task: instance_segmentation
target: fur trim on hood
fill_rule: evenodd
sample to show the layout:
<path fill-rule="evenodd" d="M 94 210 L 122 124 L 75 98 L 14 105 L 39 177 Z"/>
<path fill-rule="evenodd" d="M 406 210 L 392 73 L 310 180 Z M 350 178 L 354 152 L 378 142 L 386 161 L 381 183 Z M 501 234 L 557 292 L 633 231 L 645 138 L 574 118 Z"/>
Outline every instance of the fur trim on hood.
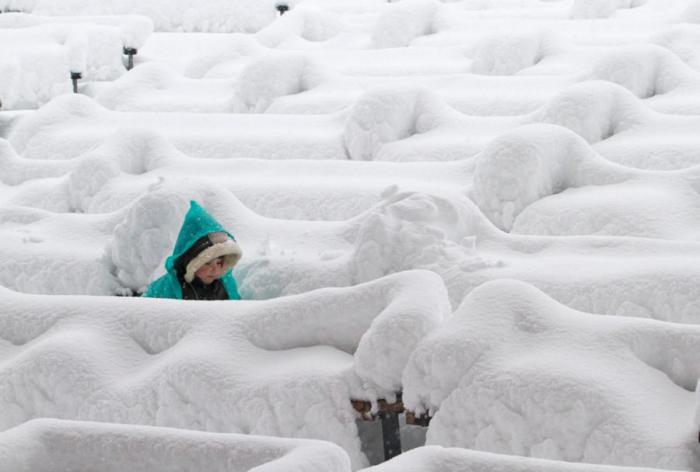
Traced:
<path fill-rule="evenodd" d="M 193 281 L 196 273 L 200 268 L 210 261 L 219 257 L 224 256 L 224 265 L 227 271 L 236 265 L 242 255 L 242 251 L 238 244 L 225 233 L 211 233 L 208 237 L 211 242 L 211 244 L 199 253 L 187 263 L 184 279 L 189 283 Z"/>

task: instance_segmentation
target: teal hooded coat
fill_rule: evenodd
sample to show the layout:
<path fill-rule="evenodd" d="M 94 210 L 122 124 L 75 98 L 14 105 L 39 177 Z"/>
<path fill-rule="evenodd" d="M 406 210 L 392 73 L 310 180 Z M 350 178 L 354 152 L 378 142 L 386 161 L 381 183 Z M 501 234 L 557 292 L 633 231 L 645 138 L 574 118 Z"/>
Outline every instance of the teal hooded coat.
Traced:
<path fill-rule="evenodd" d="M 173 253 L 167 259 L 165 264 L 166 274 L 151 283 L 143 295 L 145 297 L 183 299 L 182 288 L 175 269 L 176 260 L 181 256 L 199 239 L 211 233 L 224 232 L 235 241 L 234 236 L 223 228 L 220 224 L 195 201 L 191 201 L 189 210 L 186 215 L 178 236 Z M 230 269 L 221 279 L 228 295 L 230 300 L 240 300 L 236 282 Z"/>

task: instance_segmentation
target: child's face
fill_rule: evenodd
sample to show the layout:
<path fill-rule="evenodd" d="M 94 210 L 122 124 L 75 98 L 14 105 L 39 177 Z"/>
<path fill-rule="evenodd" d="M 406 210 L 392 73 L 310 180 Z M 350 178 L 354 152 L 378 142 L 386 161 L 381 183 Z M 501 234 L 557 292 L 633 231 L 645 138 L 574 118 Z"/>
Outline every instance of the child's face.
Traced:
<path fill-rule="evenodd" d="M 224 257 L 219 257 L 212 260 L 205 264 L 199 269 L 195 272 L 195 276 L 201 280 L 205 285 L 209 284 L 223 276 L 226 272 L 224 264 Z"/>

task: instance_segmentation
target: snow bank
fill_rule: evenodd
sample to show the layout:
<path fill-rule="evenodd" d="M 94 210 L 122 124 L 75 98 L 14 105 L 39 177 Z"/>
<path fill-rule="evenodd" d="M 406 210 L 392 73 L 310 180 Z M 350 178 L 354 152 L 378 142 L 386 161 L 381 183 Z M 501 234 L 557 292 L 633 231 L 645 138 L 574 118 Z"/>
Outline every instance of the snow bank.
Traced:
<path fill-rule="evenodd" d="M 660 182 L 653 179 L 647 179 L 618 184 L 571 189 L 535 202 L 527 207 L 517 216 L 512 227 L 511 233 L 547 235 L 603 235 L 657 238 L 671 240 L 700 240 L 700 228 L 696 215 L 700 214 L 700 200 L 696 191 L 680 180 Z"/>
<path fill-rule="evenodd" d="M 681 22 L 687 23 L 700 24 L 700 4 L 693 2 L 688 2 L 687 7 L 683 11 L 680 18 Z"/>
<path fill-rule="evenodd" d="M 468 471 L 491 472 L 529 472 L 533 471 L 544 472 L 650 472 L 657 469 L 639 468 L 586 464 L 538 459 L 496 454 L 474 450 L 457 448 L 444 448 L 437 446 L 424 446 L 405 452 L 389 461 L 363 470 L 363 472 L 461 472 Z"/>
<path fill-rule="evenodd" d="M 433 92 L 425 88 L 405 86 L 397 89 L 379 88 L 368 92 L 358 99 L 346 121 L 344 135 L 344 141 L 349 157 L 356 160 L 382 160 L 382 148 L 385 144 L 408 138 L 413 135 L 427 132 L 437 127 L 451 115 L 455 113 Z"/>
<path fill-rule="evenodd" d="M 644 45 L 633 45 L 617 48 L 599 61 L 594 67 L 592 73 L 593 78 L 616 83 L 624 87 L 639 98 L 647 98 L 671 92 L 685 81 L 690 80 L 693 75 L 677 56 L 665 48 L 646 44 Z"/>
<path fill-rule="evenodd" d="M 51 177 L 57 177 L 65 174 L 70 171 L 71 165 L 64 162 L 50 162 L 50 163 L 26 160 L 19 157 L 10 144 L 5 139 L 0 139 L 0 182 L 10 186 L 14 186 L 31 179 Z"/>
<path fill-rule="evenodd" d="M 576 19 L 591 19 L 608 18 L 614 15 L 618 9 L 634 8 L 645 5 L 648 0 L 574 0 L 570 14 L 571 18 Z"/>
<path fill-rule="evenodd" d="M 47 472 L 57 470 L 87 470 L 99 463 L 101 471 L 121 472 L 189 470 L 230 471 L 232 466 L 241 471 L 269 472 L 282 471 L 305 472 L 349 472 L 351 468 L 347 455 L 343 450 L 329 442 L 244 435 L 207 433 L 198 431 L 141 426 L 46 419 L 40 419 L 27 422 L 0 435 L 0 470 L 10 472 Z"/>
<path fill-rule="evenodd" d="M 92 100 L 80 94 L 68 94 L 56 98 L 36 112 L 20 119 L 16 125 L 12 127 L 7 137 L 9 141 L 19 154 L 26 158 L 32 158 L 33 152 L 39 152 L 42 159 L 66 159 L 77 156 L 81 151 L 73 155 L 66 153 L 56 153 L 56 148 L 48 146 L 41 142 L 32 145 L 32 141 L 45 132 L 82 118 L 94 122 L 103 117 L 107 110 Z"/>
<path fill-rule="evenodd" d="M 183 73 L 185 77 L 194 78 L 236 78 L 249 59 L 270 52 L 255 39 L 255 36 L 237 33 L 233 33 L 218 38 L 216 42 L 209 41 L 204 45 L 197 47 L 197 55 L 188 58 Z M 158 56 L 163 55 L 158 50 Z"/>
<path fill-rule="evenodd" d="M 151 19 L 144 16 L 132 15 L 79 16 L 45 16 L 20 13 L 5 13 L 0 19 L 0 28 L 20 28 L 43 25 L 51 25 L 51 29 L 55 31 L 68 29 L 106 31 L 106 28 L 99 28 L 99 26 L 109 26 L 119 28 L 123 47 L 139 48 L 143 46 L 153 30 L 153 23 Z"/>
<path fill-rule="evenodd" d="M 650 120 L 650 113 L 631 92 L 616 84 L 600 81 L 590 81 L 570 86 L 556 95 L 544 106 L 532 115 L 535 121 L 560 125 L 570 129 L 585 139 L 588 143 L 592 144 L 646 123 Z"/>
<path fill-rule="evenodd" d="M 7 13 L 0 16 L 0 26 L 7 41 L 11 41 L 19 45 L 19 51 L 10 53 L 22 56 L 22 49 L 26 48 L 27 36 L 33 35 L 37 39 L 43 35 L 47 38 L 45 48 L 51 44 L 57 44 L 65 49 L 65 66 L 69 71 L 82 73 L 84 80 L 112 80 L 123 74 L 125 70 L 122 60 L 125 35 L 133 36 L 135 33 L 130 29 L 122 30 L 117 25 L 103 24 L 98 20 L 92 21 L 69 18 L 66 22 L 56 21 L 50 18 L 16 13 Z M 68 76 L 63 79 L 70 84 Z"/>
<path fill-rule="evenodd" d="M 406 0 L 400 2 L 387 5 L 384 11 L 379 17 L 374 26 L 371 38 L 371 45 L 375 48 L 389 48 L 406 47 L 417 37 L 433 33 L 433 22 L 436 15 L 442 7 L 441 3 L 434 0 Z"/>
<path fill-rule="evenodd" d="M 164 426 L 212 431 L 332 440 L 347 451 L 355 469 L 366 461 L 360 449 L 350 398 L 375 399 L 401 387 L 400 377 L 414 344 L 438 325 L 448 310 L 440 278 L 428 272 L 415 270 L 350 288 L 332 288 L 264 302 L 222 302 L 202 303 L 134 298 L 30 296 L 0 288 L 0 330 L 3 334 L 0 373 L 0 403 L 5 414 L 0 419 L 0 428 L 7 429 L 33 418 L 42 417 Z"/>
<path fill-rule="evenodd" d="M 194 113 L 116 112 L 105 109 L 93 100 L 81 94 L 69 94 L 57 98 L 36 112 L 20 120 L 12 129 L 7 138 L 23 157 L 33 159 L 69 159 L 96 148 L 118 129 L 140 129 L 161 134 L 179 150 L 193 157 L 228 159 L 233 158 L 298 159 L 346 159 L 346 153 L 342 141 L 343 123 L 338 115 L 288 115 L 280 116 L 231 114 L 227 113 Z"/>
<path fill-rule="evenodd" d="M 23 11 L 42 15 L 59 16 L 129 15 L 141 15 L 151 18 L 157 31 L 218 32 L 224 33 L 233 32 L 244 32 L 251 33 L 259 30 L 276 19 L 275 0 L 241 0 L 234 2 L 219 0 L 208 1 L 204 4 L 191 0 L 164 1 L 158 0 L 137 0 L 115 1 L 93 0 L 71 0 L 57 3 L 50 0 L 4 0 L 0 6 L 6 9 Z"/>
<path fill-rule="evenodd" d="M 485 37 L 476 44 L 471 67 L 471 73 L 487 75 L 513 75 L 527 68 L 535 65 L 552 52 L 556 42 L 545 32 L 541 31 L 533 34 L 511 34 L 497 33 Z"/>
<path fill-rule="evenodd" d="M 231 102 L 234 92 L 234 79 L 208 80 L 191 79 L 184 77 L 169 66 L 156 62 L 147 62 L 140 65 L 110 84 L 87 84 L 81 91 L 111 110 L 126 112 L 227 113 L 231 111 Z"/>
<path fill-rule="evenodd" d="M 475 245 L 475 238 L 488 227 L 479 211 L 467 200 L 457 198 L 447 199 L 416 193 L 398 193 L 386 193 L 384 200 L 363 215 L 355 219 L 360 222 L 354 241 L 355 247 L 350 268 L 354 282 L 371 280 L 392 273 L 416 267 L 421 267 L 446 275 L 457 266 L 459 270 L 472 271 L 488 268 L 493 264 L 478 254 Z"/>
<path fill-rule="evenodd" d="M 651 41 L 670 50 L 674 53 L 684 62 L 697 71 L 700 71 L 700 47 L 696 46 L 700 43 L 700 30 L 694 24 L 681 24 L 675 25 L 651 36 Z"/>
<path fill-rule="evenodd" d="M 546 196 L 556 194 L 568 188 L 594 183 L 614 183 L 626 179 L 632 172 L 608 162 L 596 153 L 578 136 L 562 127 L 547 125 L 527 125 L 501 135 L 490 143 L 483 152 L 477 156 L 474 174 L 472 197 L 487 217 L 501 229 L 510 230 L 517 216 L 530 204 Z"/>
<path fill-rule="evenodd" d="M 276 99 L 287 95 L 298 94 L 312 89 L 320 84 L 324 78 L 323 69 L 315 62 L 305 55 L 287 54 L 271 54 L 252 61 L 243 69 L 237 80 L 232 106 L 233 111 L 237 113 L 244 113 L 251 112 L 256 113 L 265 112 L 273 103 Z"/>
<path fill-rule="evenodd" d="M 257 33 L 254 37 L 262 44 L 271 48 L 278 47 L 291 37 L 298 37 L 310 42 L 322 42 L 333 38 L 347 27 L 339 16 L 330 11 L 311 6 L 307 6 L 302 3 Z"/>
<path fill-rule="evenodd" d="M 695 407 L 693 390 L 700 374 L 700 362 L 696 354 L 700 348 L 700 327 L 629 318 L 604 317 L 577 312 L 561 305 L 530 285 L 514 281 L 494 281 L 474 289 L 453 316 L 416 348 L 404 374 L 404 401 L 409 409 L 436 411 L 428 431 L 427 444 L 472 448 L 494 452 L 561 460 L 690 470 L 698 468 L 698 459 L 693 450 L 697 431 L 691 419 Z"/>
<path fill-rule="evenodd" d="M 66 38 L 60 39 L 53 38 L 45 31 L 28 28 L 26 30 L 0 29 L 0 42 L 13 45 L 13 48 L 5 48 L 0 63 L 0 90 L 3 94 L 0 98 L 4 110 L 35 108 L 47 102 L 54 97 L 71 91 L 69 56 L 73 57 L 81 55 L 80 51 L 69 51 L 65 43 Z M 74 42 L 73 46 L 82 46 Z"/>

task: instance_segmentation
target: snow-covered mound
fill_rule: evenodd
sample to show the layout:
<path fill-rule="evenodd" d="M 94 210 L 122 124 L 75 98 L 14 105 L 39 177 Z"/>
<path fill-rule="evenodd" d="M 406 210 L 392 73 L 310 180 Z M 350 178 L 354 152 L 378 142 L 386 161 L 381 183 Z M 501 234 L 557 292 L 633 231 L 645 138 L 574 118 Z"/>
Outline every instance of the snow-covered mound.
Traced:
<path fill-rule="evenodd" d="M 530 204 L 546 196 L 556 194 L 568 188 L 595 183 L 614 183 L 622 181 L 632 175 L 633 171 L 610 163 L 594 152 L 583 139 L 562 127 L 547 125 L 530 125 L 518 128 L 493 140 L 477 158 L 474 174 L 473 198 L 487 217 L 502 229 L 510 230 L 516 217 Z"/>
<path fill-rule="evenodd" d="M 511 231 L 515 233 L 548 235 L 610 235 L 659 238 L 669 240 L 691 240 L 700 241 L 700 222 L 697 217 L 700 213 L 700 195 L 680 179 L 670 182 L 659 182 L 652 179 L 640 180 L 618 184 L 589 186 L 566 190 L 561 193 L 536 201 L 523 210 L 515 220 Z"/>
<path fill-rule="evenodd" d="M 700 46 L 698 46 L 700 38 L 700 29 L 695 25 L 686 23 L 673 26 L 663 31 L 656 34 L 651 38 L 653 42 L 668 49 L 674 53 L 684 62 L 696 71 L 700 71 Z M 693 5 L 689 5 L 689 9 L 693 8 Z"/>
<path fill-rule="evenodd" d="M 409 140 L 414 136 L 427 133 L 436 128 L 456 113 L 448 108 L 440 98 L 426 88 L 406 87 L 398 90 L 379 89 L 368 92 L 354 105 L 345 125 L 344 141 L 349 157 L 358 160 L 396 160 L 389 157 L 384 157 L 385 153 L 391 155 L 391 145 L 398 141 Z M 433 160 L 428 157 L 420 160 Z"/>
<path fill-rule="evenodd" d="M 15 10 L 33 13 L 40 15 L 62 16 L 125 15 L 142 15 L 151 18 L 157 31 L 217 32 L 225 33 L 234 32 L 255 32 L 276 19 L 275 0 L 239 0 L 235 2 L 219 0 L 210 0 L 205 3 L 188 0 L 169 1 L 157 0 L 122 0 L 118 1 L 92 0 L 70 0 L 58 3 L 50 0 L 1 0 L 0 7 L 5 10 Z"/>
<path fill-rule="evenodd" d="M 161 134 L 171 141 L 179 150 L 193 157 L 221 158 L 252 157 L 270 159 L 289 159 L 294 158 L 315 159 L 345 159 L 345 150 L 342 143 L 343 120 L 336 116 L 296 116 L 244 115 L 205 113 L 170 113 L 166 114 L 117 112 L 108 110 L 82 94 L 71 94 L 58 97 L 35 113 L 22 119 L 9 133 L 8 140 L 23 157 L 33 159 L 69 159 L 96 148 L 119 128 L 134 128 L 153 131 Z"/>
<path fill-rule="evenodd" d="M 151 19 L 145 16 L 131 15 L 77 16 L 45 16 L 20 13 L 5 13 L 0 19 L 0 28 L 23 28 L 32 26 L 47 25 L 51 31 L 57 31 L 69 29 L 76 30 L 95 30 L 103 33 L 108 30 L 99 27 L 106 26 L 115 27 L 119 29 L 123 47 L 134 48 L 138 49 L 144 46 L 153 30 L 153 23 Z M 98 39 L 92 36 L 92 40 Z"/>
<path fill-rule="evenodd" d="M 18 13 L 5 13 L 0 18 L 0 40 L 6 44 L 12 44 L 11 48 L 4 49 L 0 66 L 4 72 L 0 80 L 0 91 L 4 109 L 23 108 L 37 108 L 59 94 L 71 91 L 70 72 L 80 72 L 83 80 L 113 80 L 124 74 L 123 47 L 139 48 L 143 45 L 153 29 L 150 19 L 133 15 L 121 17 L 51 17 Z"/>
<path fill-rule="evenodd" d="M 544 472 L 650 472 L 662 469 L 655 469 L 588 464 L 521 457 L 510 455 L 495 454 L 476 450 L 457 448 L 445 448 L 437 446 L 425 446 L 408 451 L 393 459 L 376 466 L 365 469 L 362 472 L 461 472 L 468 471 L 491 472 L 529 472 L 533 471 Z"/>
<path fill-rule="evenodd" d="M 618 9 L 635 8 L 646 4 L 648 0 L 574 0 L 571 12 L 571 18 L 590 19 L 609 18 L 615 14 Z"/>
<path fill-rule="evenodd" d="M 694 79 L 697 83 L 700 76 L 689 68 L 674 54 L 667 49 L 662 47 L 649 45 L 632 45 L 619 48 L 606 55 L 593 67 L 592 76 L 598 79 L 616 83 L 624 87 L 640 98 L 647 98 L 670 93 L 683 83 Z"/>
<path fill-rule="evenodd" d="M 208 456 L 214 461 L 190 468 L 225 466 L 257 470 L 334 469 L 334 457 L 355 470 L 365 465 L 350 399 L 390 399 L 402 389 L 407 407 L 435 412 L 427 442 L 482 450 L 422 448 L 377 470 L 543 470 L 621 472 L 625 464 L 696 471 L 698 463 L 700 299 L 700 46 L 696 0 L 462 0 L 457 2 L 361 0 L 292 0 L 285 15 L 278 15 L 274 0 L 107 0 L 0 0 L 0 37 L 5 45 L 0 66 L 0 123 L 0 432 L 0 448 L 0 472 L 16 472 L 3 454 L 51 466 L 111 467 L 110 458 L 135 454 L 114 467 L 177 468 Z M 235 235 L 245 254 L 234 270 L 244 302 L 197 303 L 81 295 L 134 295 L 162 273 L 190 199 L 197 200 Z M 329 439 L 343 447 L 315 456 L 318 447 L 266 439 L 243 446 L 257 462 L 243 465 L 237 438 L 220 432 Z M 124 46 L 138 48 L 133 70 L 125 72 Z M 83 72 L 77 95 L 70 93 L 70 71 Z M 58 420 L 102 420 L 102 426 Z M 150 428 L 170 425 L 190 432 Z"/>
<path fill-rule="evenodd" d="M 314 220 L 331 220 L 348 219 L 366 210 L 379 201 L 387 188 L 397 186 L 403 191 L 418 191 L 441 196 L 461 195 L 468 189 L 472 170 L 468 162 L 398 164 L 390 162 L 378 163 L 368 166 L 366 162 L 345 160 L 288 160 L 277 162 L 265 159 L 246 159 L 224 160 L 191 158 L 180 152 L 162 135 L 148 130 L 122 129 L 111 135 L 98 147 L 73 159 L 63 160 L 36 160 L 19 158 L 7 141 L 0 140 L 0 180 L 9 185 L 2 193 L 9 204 L 39 208 L 57 212 L 78 211 L 92 213 L 112 212 L 128 205 L 147 193 L 160 181 L 177 181 L 189 178 L 196 172 L 198 183 L 228 189 L 247 207 L 264 216 L 276 218 Z M 335 184 L 339 180 L 343 182 L 342 189 Z"/>
<path fill-rule="evenodd" d="M 471 292 L 454 315 L 416 348 L 404 374 L 404 401 L 408 408 L 436 412 L 428 429 L 427 444 L 454 446 L 518 455 L 571 461 L 693 470 L 699 467 L 693 444 L 698 434 L 693 419 L 695 404 L 693 390 L 700 374 L 700 327 L 629 318 L 607 317 L 578 312 L 561 305 L 530 285 L 514 281 L 496 281 L 485 284 Z"/>
<path fill-rule="evenodd" d="M 288 42 L 299 40 L 311 43 L 315 43 L 327 41 L 339 35 L 347 26 L 338 14 L 318 7 L 301 4 L 277 20 L 255 34 L 255 38 L 266 46 L 272 48 L 281 46 Z"/>
<path fill-rule="evenodd" d="M 69 161 L 40 161 L 24 159 L 19 156 L 9 142 L 0 138 L 0 182 L 9 186 L 15 186 L 28 180 L 38 179 L 50 177 L 59 177 L 68 173 L 73 167 Z M 41 189 L 36 189 L 38 193 L 45 193 L 46 187 L 42 185 Z"/>
<path fill-rule="evenodd" d="M 491 142 L 483 152 L 478 155 L 474 171 L 473 198 L 487 217 L 500 228 L 509 231 L 522 211 L 530 205 L 543 198 L 561 193 L 568 189 L 594 185 L 601 186 L 643 179 L 642 185 L 653 188 L 657 184 L 667 189 L 676 187 L 675 197 L 664 191 L 666 204 L 673 206 L 679 205 L 680 226 L 695 226 L 692 216 L 698 203 L 698 177 L 700 173 L 700 166 L 672 172 L 638 170 L 620 166 L 606 160 L 578 136 L 559 126 L 543 125 L 528 125 L 503 134 Z M 648 220 L 658 218 L 657 230 L 672 218 L 662 202 L 657 205 L 640 207 L 638 212 L 645 212 Z M 611 209 L 616 207 L 633 205 L 630 201 L 618 200 L 610 205 Z M 607 218 L 604 212 L 597 212 L 592 218 Z M 529 215 L 537 218 L 538 209 L 533 209 Z M 604 210 L 606 204 L 600 200 L 598 210 Z M 579 207 L 593 204 L 590 200 L 586 203 L 574 204 Z M 542 207 L 545 214 L 553 211 Z M 650 193 L 644 199 L 654 199 Z M 649 234 L 654 234 L 654 229 L 648 228 Z M 578 214 L 570 213 L 570 217 L 576 218 Z M 589 226 L 582 221 L 582 228 Z M 636 232 L 630 228 L 630 236 Z M 565 225 L 563 218 L 558 224 Z M 577 195 L 587 195 L 581 191 Z"/>
<path fill-rule="evenodd" d="M 57 96 L 71 91 L 70 72 L 71 66 L 84 68 L 87 45 L 84 35 L 77 33 L 69 37 L 56 38 L 43 28 L 30 27 L 17 29 L 0 29 L 0 43 L 14 45 L 10 48 L 4 48 L 0 63 L 0 90 L 3 109 L 8 110 L 26 108 L 36 108 Z"/>
<path fill-rule="evenodd" d="M 263 112 L 269 108 L 276 99 L 284 96 L 303 93 L 314 88 L 323 80 L 324 72 L 320 67 L 304 55 L 274 54 L 262 57 L 249 63 L 242 71 L 237 80 L 232 106 L 232 111 L 240 113 L 252 112 L 256 113 Z"/>
<path fill-rule="evenodd" d="M 573 85 L 558 94 L 535 114 L 535 120 L 540 122 L 560 125 L 570 129 L 583 138 L 590 144 L 594 144 L 618 134 L 636 127 L 642 126 L 651 120 L 651 114 L 632 93 L 620 86 L 601 81 L 592 81 Z"/>
<path fill-rule="evenodd" d="M 332 443 L 315 440 L 289 439 L 237 434 L 222 434 L 157 427 L 47 419 L 31 420 L 0 434 L 0 471 L 5 472 L 49 472 L 57 470 L 87 470 L 99 464 L 100 470 L 112 472 L 150 472 L 184 470 L 230 471 L 233 464 L 239 471 L 270 472 L 290 471 L 297 472 L 351 472 L 350 463 L 346 453 Z"/>
<path fill-rule="evenodd" d="M 91 84 L 83 89 L 83 93 L 89 95 L 106 108 L 116 111 L 143 112 L 191 112 L 226 113 L 232 110 L 231 103 L 234 93 L 234 81 L 230 79 L 206 80 L 197 80 L 184 77 L 168 66 L 155 62 L 151 62 L 140 65 L 120 78 L 106 85 Z"/>
<path fill-rule="evenodd" d="M 8 243 L 0 249 L 1 284 L 25 292 L 110 294 L 141 289 L 163 271 L 162 267 L 190 198 L 199 201 L 233 232 L 247 253 L 235 270 L 243 298 L 263 299 L 303 292 L 326 286 L 346 286 L 405 269 L 428 269 L 440 275 L 448 288 L 451 303 L 454 307 L 476 286 L 496 278 L 515 278 L 534 284 L 568 306 L 592 312 L 697 323 L 700 304 L 700 274 L 696 244 L 613 237 L 592 240 L 511 235 L 498 232 L 470 200 L 454 195 L 444 197 L 391 190 L 375 205 L 355 217 L 344 221 L 316 221 L 263 218 L 246 208 L 234 196 L 220 187 L 189 185 L 181 179 L 156 183 L 141 199 L 112 213 L 91 215 L 69 214 L 59 215 L 22 208 L 7 208 L 2 233 Z M 70 257 L 70 247 L 80 244 L 80 257 Z M 70 277 L 65 276 L 66 266 L 71 266 Z"/>
<path fill-rule="evenodd" d="M 501 33 L 494 34 L 483 39 L 475 46 L 475 52 L 473 56 L 471 71 L 476 74 L 493 75 L 512 75 L 537 64 L 554 49 L 555 41 L 540 31 L 539 33 L 520 36 L 516 35 L 505 35 Z"/>
<path fill-rule="evenodd" d="M 385 11 L 380 15 L 373 28 L 371 39 L 372 46 L 376 48 L 392 48 L 408 46 L 417 37 L 433 33 L 433 22 L 441 7 L 441 3 L 434 0 L 408 0 L 387 5 Z"/>
<path fill-rule="evenodd" d="M 265 302 L 236 302 L 231 302 L 197 303 L 149 299 L 28 296 L 2 288 L 0 300 L 0 357 L 0 399 L 2 410 L 0 428 L 7 429 L 33 418 L 47 417 L 165 426 L 212 431 L 323 439 L 334 441 L 349 453 L 355 468 L 363 463 L 350 398 L 375 399 L 377 395 L 386 396 L 401 388 L 401 374 L 414 345 L 437 325 L 450 310 L 440 278 L 428 272 L 408 272 L 350 288 L 333 288 Z"/>

